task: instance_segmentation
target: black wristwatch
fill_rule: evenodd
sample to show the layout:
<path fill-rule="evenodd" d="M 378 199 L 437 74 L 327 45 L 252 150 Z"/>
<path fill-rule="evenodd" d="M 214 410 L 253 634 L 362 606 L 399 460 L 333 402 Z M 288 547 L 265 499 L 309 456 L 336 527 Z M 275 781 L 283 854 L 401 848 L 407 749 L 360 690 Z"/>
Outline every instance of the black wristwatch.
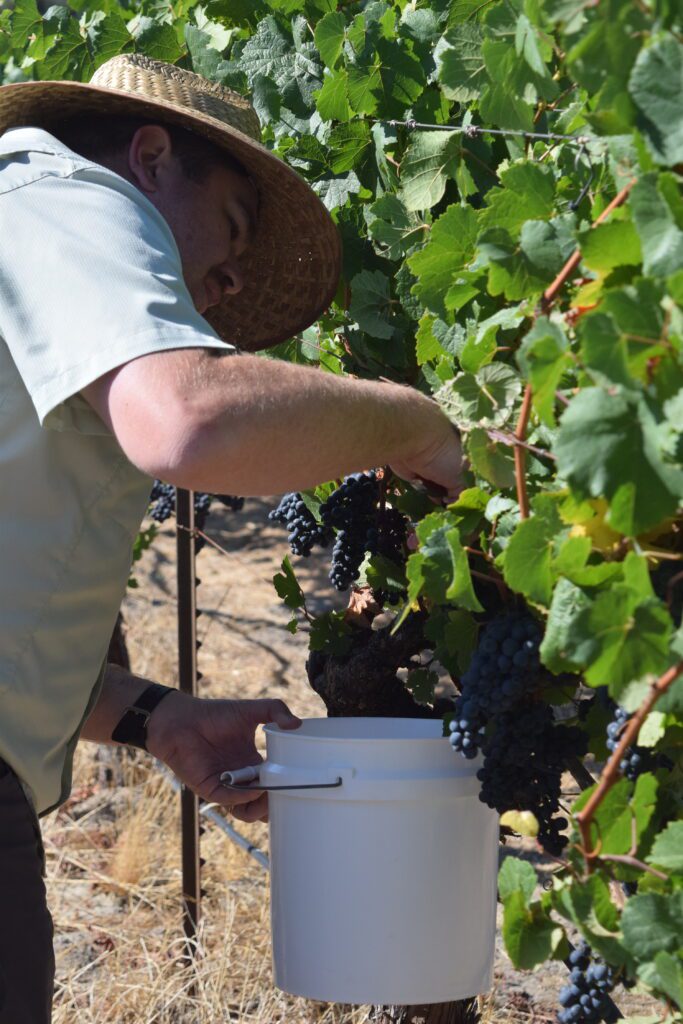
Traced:
<path fill-rule="evenodd" d="M 134 704 L 127 706 L 124 714 L 113 731 L 111 737 L 114 741 L 134 746 L 146 751 L 147 726 L 150 715 L 159 702 L 166 696 L 173 691 L 173 688 L 154 683 L 146 688 L 136 699 Z"/>

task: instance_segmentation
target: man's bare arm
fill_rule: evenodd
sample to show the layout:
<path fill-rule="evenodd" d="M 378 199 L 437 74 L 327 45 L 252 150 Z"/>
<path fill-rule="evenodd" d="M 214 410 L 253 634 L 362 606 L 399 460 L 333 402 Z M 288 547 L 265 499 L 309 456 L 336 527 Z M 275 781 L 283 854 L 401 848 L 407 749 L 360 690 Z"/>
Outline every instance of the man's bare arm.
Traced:
<path fill-rule="evenodd" d="M 308 368 L 247 355 L 218 357 L 203 349 L 181 349 L 145 356 L 124 365 L 84 389 L 85 396 L 109 426 L 132 462 L 149 474 L 184 487 L 213 493 L 268 494 L 303 488 L 359 470 L 389 462 L 402 477 L 430 479 L 453 492 L 457 490 L 461 458 L 458 437 L 434 402 L 412 389 L 396 385 L 350 379 Z"/>

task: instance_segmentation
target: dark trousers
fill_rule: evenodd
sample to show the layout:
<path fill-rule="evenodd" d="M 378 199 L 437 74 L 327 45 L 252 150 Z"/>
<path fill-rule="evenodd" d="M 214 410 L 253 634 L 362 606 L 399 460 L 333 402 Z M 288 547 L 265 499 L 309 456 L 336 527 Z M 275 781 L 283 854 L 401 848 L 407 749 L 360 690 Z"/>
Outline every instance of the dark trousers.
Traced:
<path fill-rule="evenodd" d="M 44 854 L 37 818 L 14 772 L 0 758 L 0 906 L 2 910 L 2 922 L 0 926 L 0 1024 L 50 1024 L 54 976 L 53 930 L 52 920 L 47 907 L 44 880 Z"/>

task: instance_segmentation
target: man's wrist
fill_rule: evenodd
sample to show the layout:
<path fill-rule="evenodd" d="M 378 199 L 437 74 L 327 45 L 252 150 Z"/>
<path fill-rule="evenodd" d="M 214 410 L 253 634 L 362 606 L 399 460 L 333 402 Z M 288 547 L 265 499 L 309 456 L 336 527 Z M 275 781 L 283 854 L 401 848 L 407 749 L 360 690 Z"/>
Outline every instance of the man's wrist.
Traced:
<path fill-rule="evenodd" d="M 151 683 L 141 691 L 131 703 L 126 706 L 123 714 L 112 731 L 111 739 L 116 742 L 134 746 L 147 751 L 147 727 L 151 716 L 158 704 L 172 692 L 171 688 L 157 683 Z"/>
<path fill-rule="evenodd" d="M 178 735 L 186 719 L 188 711 L 187 704 L 195 699 L 171 687 L 170 694 L 154 710 L 147 721 L 146 740 L 147 750 L 155 757 L 167 764 Z"/>

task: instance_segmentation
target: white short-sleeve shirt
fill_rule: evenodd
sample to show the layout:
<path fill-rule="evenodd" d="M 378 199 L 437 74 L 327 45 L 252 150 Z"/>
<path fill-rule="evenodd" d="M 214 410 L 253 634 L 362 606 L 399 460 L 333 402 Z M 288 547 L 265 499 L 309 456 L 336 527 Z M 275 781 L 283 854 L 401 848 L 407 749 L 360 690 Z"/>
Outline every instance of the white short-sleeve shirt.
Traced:
<path fill-rule="evenodd" d="M 129 462 L 108 428 L 79 393 L 82 388 L 111 369 L 148 353 L 186 347 L 206 347 L 231 351 L 196 310 L 182 276 L 180 255 L 168 223 L 141 192 L 119 175 L 74 153 L 43 129 L 15 127 L 0 137 L 0 755 L 14 768 L 41 814 L 59 805 L 69 794 L 73 751 L 81 726 L 98 694 L 108 644 L 130 570 L 132 547 L 147 504 L 152 481 Z"/>

